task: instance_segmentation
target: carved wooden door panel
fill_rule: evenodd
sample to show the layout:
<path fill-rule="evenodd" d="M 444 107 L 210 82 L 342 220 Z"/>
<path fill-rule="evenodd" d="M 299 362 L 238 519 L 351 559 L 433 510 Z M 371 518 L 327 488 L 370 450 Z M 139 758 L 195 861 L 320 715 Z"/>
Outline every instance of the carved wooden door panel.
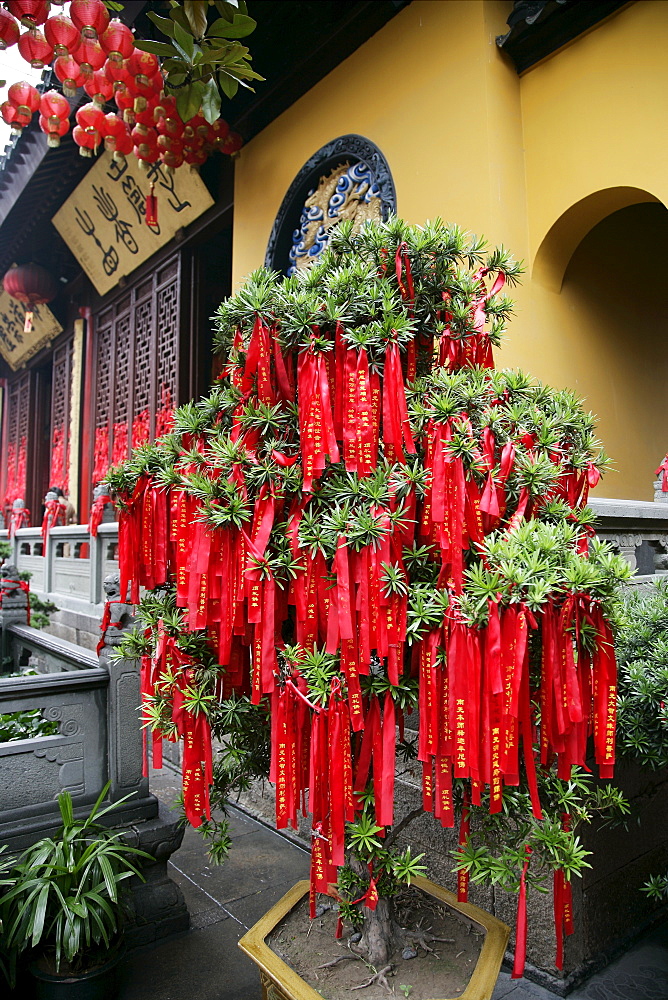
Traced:
<path fill-rule="evenodd" d="M 178 400 L 179 388 L 178 382 L 181 309 L 181 255 L 176 255 L 100 311 L 94 318 L 96 353 L 94 376 L 92 454 L 93 484 L 102 478 L 110 464 L 116 464 L 127 458 L 130 448 L 155 438 L 169 429 L 172 411 Z"/>
<path fill-rule="evenodd" d="M 51 418 L 51 451 L 49 485 L 59 487 L 67 492 L 68 487 L 70 448 L 70 423 L 72 376 L 73 338 L 71 337 L 53 351 L 52 372 Z"/>
<path fill-rule="evenodd" d="M 5 411 L 6 421 L 5 437 L 6 471 L 6 480 L 4 484 L 4 504 L 10 506 L 15 498 L 27 499 L 27 462 L 30 445 L 30 421 L 32 390 L 31 372 L 27 371 L 13 376 L 7 383 L 7 398 Z"/>

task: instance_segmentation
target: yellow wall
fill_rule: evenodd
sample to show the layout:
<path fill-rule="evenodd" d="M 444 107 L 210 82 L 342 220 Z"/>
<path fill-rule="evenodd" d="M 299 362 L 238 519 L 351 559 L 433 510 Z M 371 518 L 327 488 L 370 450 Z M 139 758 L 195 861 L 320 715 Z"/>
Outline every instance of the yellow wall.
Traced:
<path fill-rule="evenodd" d="M 439 216 L 512 246 L 525 256 L 526 234 L 524 210 L 517 212 L 517 182 L 522 173 L 519 80 L 499 59 L 493 37 L 502 30 L 510 3 L 486 4 L 472 0 L 418 1 L 401 11 L 393 20 L 241 150 L 236 166 L 233 285 L 262 262 L 273 222 L 286 191 L 306 160 L 319 148 L 340 134 L 357 133 L 376 143 L 388 159 L 396 187 L 399 214 L 412 223 Z"/>
<path fill-rule="evenodd" d="M 631 355 L 626 347 L 630 326 L 615 327 L 614 312 L 599 307 L 580 286 L 586 273 L 600 295 L 616 286 L 601 277 L 603 242 L 590 239 L 569 273 L 568 265 L 584 236 L 612 211 L 644 201 L 668 203 L 668 131 L 662 127 L 668 83 L 668 3 L 639 0 L 520 77 L 495 43 L 512 5 L 502 0 L 416 0 L 243 149 L 236 165 L 233 277 L 235 287 L 262 261 L 273 221 L 287 189 L 306 160 L 320 147 L 342 133 L 359 133 L 374 142 L 386 154 L 396 186 L 398 214 L 415 224 L 438 215 L 504 244 L 528 264 L 525 285 L 517 294 L 517 315 L 497 364 L 522 367 L 554 385 L 575 387 L 601 417 L 600 430 L 618 471 L 606 478 L 597 492 L 602 495 L 650 499 L 652 473 L 668 445 L 668 428 L 658 386 L 667 374 L 660 313 L 652 319 L 635 316 L 643 349 Z M 644 380 L 642 366 L 653 367 L 653 380 Z"/>

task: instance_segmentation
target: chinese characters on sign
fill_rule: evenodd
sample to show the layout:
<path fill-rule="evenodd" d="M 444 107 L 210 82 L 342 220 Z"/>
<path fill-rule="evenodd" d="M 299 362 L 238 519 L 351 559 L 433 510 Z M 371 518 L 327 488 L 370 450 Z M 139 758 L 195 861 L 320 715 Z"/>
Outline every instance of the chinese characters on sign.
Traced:
<path fill-rule="evenodd" d="M 54 225 L 100 294 L 104 294 L 114 287 L 122 276 L 128 275 L 160 248 L 170 241 L 178 230 L 186 226 L 212 205 L 213 200 L 199 176 L 185 168 L 170 174 L 162 164 L 149 165 L 148 172 L 141 171 L 136 162 L 117 163 L 109 153 L 104 153 L 52 220 Z M 145 203 L 152 182 L 155 186 L 159 209 L 159 227 L 151 229 L 145 223 Z"/>
<path fill-rule="evenodd" d="M 30 333 L 24 332 L 25 315 L 26 307 L 7 294 L 0 286 L 0 353 L 13 370 L 17 370 L 60 333 L 63 329 L 53 314 L 45 304 L 33 306 L 33 325 Z"/>

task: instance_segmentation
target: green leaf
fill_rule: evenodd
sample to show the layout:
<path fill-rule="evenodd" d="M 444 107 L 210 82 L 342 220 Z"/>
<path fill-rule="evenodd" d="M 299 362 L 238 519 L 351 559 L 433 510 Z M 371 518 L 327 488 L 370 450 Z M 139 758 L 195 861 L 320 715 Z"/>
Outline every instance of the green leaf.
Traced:
<path fill-rule="evenodd" d="M 231 22 L 237 13 L 247 13 L 247 6 L 244 0 L 215 0 L 215 6 L 221 16 Z"/>
<path fill-rule="evenodd" d="M 64 828 L 73 824 L 73 805 L 70 793 L 65 791 L 58 795 L 58 800 L 59 808 Z"/>
<path fill-rule="evenodd" d="M 163 33 L 174 39 L 175 29 L 175 25 L 173 20 L 162 17 L 151 11 L 146 14 L 159 29 Z M 134 44 L 139 44 L 136 40 Z"/>
<path fill-rule="evenodd" d="M 167 58 L 172 58 L 176 55 L 175 50 L 170 44 L 157 41 L 135 39 L 135 48 Z"/>
<path fill-rule="evenodd" d="M 239 81 L 230 76 L 222 70 L 218 75 L 218 81 L 220 84 L 220 88 L 225 95 L 231 99 L 235 95 L 239 88 Z"/>
<path fill-rule="evenodd" d="M 213 47 L 206 46 L 203 50 L 203 56 L 207 62 L 220 62 L 228 58 L 235 51 L 236 43 L 228 43 L 222 46 L 218 45 Z"/>
<path fill-rule="evenodd" d="M 188 75 L 186 71 L 178 70 L 171 70 L 166 77 L 166 81 L 169 86 L 176 87 L 180 87 L 185 81 Z"/>
<path fill-rule="evenodd" d="M 182 52 L 186 58 L 192 62 L 194 56 L 195 46 L 195 42 L 193 36 L 176 21 L 174 27 L 175 28 L 174 39 L 175 43 Z"/>
<path fill-rule="evenodd" d="M 199 0 L 185 0 L 184 5 L 185 13 L 195 38 L 202 38 L 206 32 L 207 24 L 207 6 Z"/>
<path fill-rule="evenodd" d="M 104 854 L 100 854 L 97 860 L 102 873 L 109 897 L 113 902 L 117 902 L 117 891 L 116 882 L 114 877 L 114 873 L 108 858 Z"/>
<path fill-rule="evenodd" d="M 184 87 L 178 94 L 176 99 L 177 109 L 182 120 L 186 123 L 198 113 L 202 101 L 203 95 L 204 85 L 197 81 L 193 81 L 190 85 Z"/>
<path fill-rule="evenodd" d="M 103 814 L 105 810 L 101 812 L 100 811 L 101 806 L 109 790 L 111 783 L 109 780 L 104 786 L 99 795 L 89 815 L 84 822 L 83 826 L 85 828 L 92 824 L 96 818 Z"/>
<path fill-rule="evenodd" d="M 207 34 L 219 37 L 232 38 L 242 38 L 248 36 L 255 30 L 257 23 L 253 18 L 241 14 L 237 14 L 231 23 L 224 18 L 220 18 L 213 22 Z"/>
<path fill-rule="evenodd" d="M 201 104 L 202 108 L 202 112 L 207 122 L 212 123 L 219 117 L 221 108 L 221 100 L 219 91 L 215 81 L 211 78 L 206 85 L 204 91 Z"/>
<path fill-rule="evenodd" d="M 220 87 L 227 98 L 231 99 L 236 95 L 239 85 L 238 81 L 234 79 L 221 70 L 218 75 Z"/>

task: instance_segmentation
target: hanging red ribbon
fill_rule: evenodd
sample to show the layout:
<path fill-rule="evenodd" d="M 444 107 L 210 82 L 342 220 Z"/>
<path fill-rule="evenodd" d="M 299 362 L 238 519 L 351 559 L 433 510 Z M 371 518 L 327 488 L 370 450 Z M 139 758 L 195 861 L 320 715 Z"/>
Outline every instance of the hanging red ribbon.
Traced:
<path fill-rule="evenodd" d="M 532 849 L 526 844 L 525 849 L 525 857 L 520 878 L 516 925 L 516 936 L 514 962 L 511 976 L 511 980 L 523 977 L 526 958 L 527 934 L 527 897 L 526 878 Z"/>

